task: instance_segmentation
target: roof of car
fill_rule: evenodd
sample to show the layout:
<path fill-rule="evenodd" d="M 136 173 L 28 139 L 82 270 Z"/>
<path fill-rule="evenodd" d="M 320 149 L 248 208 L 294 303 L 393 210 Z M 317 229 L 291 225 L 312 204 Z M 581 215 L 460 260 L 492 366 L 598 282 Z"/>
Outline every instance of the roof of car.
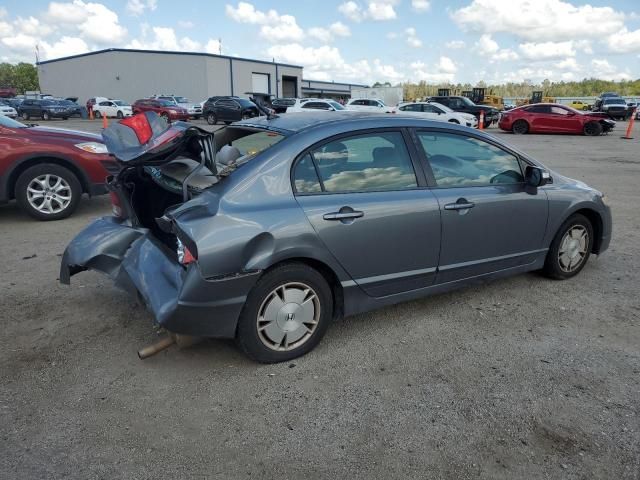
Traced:
<path fill-rule="evenodd" d="M 274 130 L 287 134 L 291 134 L 330 123 L 335 124 L 345 124 L 345 131 L 349 131 L 348 124 L 353 123 L 377 123 L 371 127 L 381 127 L 408 126 L 428 126 L 440 128 L 454 128 L 458 126 L 442 122 L 432 121 L 408 115 L 344 110 L 330 112 L 326 111 L 316 111 L 288 113 L 269 119 L 264 116 L 243 120 L 232 124 L 236 126 L 243 126 Z"/>

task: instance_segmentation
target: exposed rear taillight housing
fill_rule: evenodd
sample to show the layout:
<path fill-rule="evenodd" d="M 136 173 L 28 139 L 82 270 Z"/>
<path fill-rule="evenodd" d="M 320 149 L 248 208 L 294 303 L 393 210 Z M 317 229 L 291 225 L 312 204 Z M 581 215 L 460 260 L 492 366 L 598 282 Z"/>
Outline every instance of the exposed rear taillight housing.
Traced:
<path fill-rule="evenodd" d="M 196 261 L 197 259 L 196 257 L 189 249 L 185 244 L 184 245 L 178 237 L 177 240 L 177 255 L 179 263 L 184 264 L 182 265 L 187 265 Z"/>
<path fill-rule="evenodd" d="M 120 218 L 124 218 L 124 214 L 121 202 L 119 197 L 117 193 L 112 191 L 109 193 L 112 206 L 112 211 L 113 215 Z"/>

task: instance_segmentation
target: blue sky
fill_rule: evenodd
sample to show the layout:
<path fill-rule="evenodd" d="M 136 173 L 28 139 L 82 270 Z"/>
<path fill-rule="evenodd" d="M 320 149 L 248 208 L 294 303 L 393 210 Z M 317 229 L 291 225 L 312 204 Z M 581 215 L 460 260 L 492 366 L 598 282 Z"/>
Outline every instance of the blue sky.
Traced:
<path fill-rule="evenodd" d="M 256 0 L 248 2 L 169 0 L 69 1 L 3 0 L 0 9 L 0 61 L 34 61 L 36 44 L 42 60 L 111 47 L 220 52 L 229 55 L 272 60 L 303 65 L 305 78 L 370 83 L 377 81 L 426 81 L 432 83 L 485 81 L 490 83 L 510 81 L 573 80 L 591 76 L 606 79 L 640 79 L 640 2 L 636 0 L 583 1 L 571 0 L 401 0 L 276 1 Z"/>

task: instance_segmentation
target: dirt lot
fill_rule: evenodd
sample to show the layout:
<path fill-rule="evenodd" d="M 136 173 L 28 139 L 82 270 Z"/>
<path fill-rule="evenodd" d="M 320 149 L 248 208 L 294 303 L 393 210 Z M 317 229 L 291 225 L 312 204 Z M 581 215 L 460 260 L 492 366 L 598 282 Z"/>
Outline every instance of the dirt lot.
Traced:
<path fill-rule="evenodd" d="M 614 236 L 610 249 L 598 259 L 593 258 L 577 279 L 555 282 L 530 274 L 349 318 L 332 326 L 322 344 L 312 353 L 289 364 L 267 366 L 250 363 L 230 342 L 210 340 L 186 350 L 171 349 L 143 362 L 137 359 L 136 349 L 155 340 L 149 313 L 95 272 L 79 274 L 68 288 L 57 283 L 60 256 L 67 242 L 90 220 L 110 211 L 107 197 L 84 201 L 75 216 L 62 222 L 38 223 L 21 214 L 13 204 L 0 207 L 0 247 L 4 264 L 0 276 L 0 446 L 0 479 L 48 478 L 333 478 L 640 479 L 640 243 L 638 206 L 640 202 L 640 140 L 622 141 L 619 132 L 603 138 L 497 135 L 540 158 L 552 168 L 606 191 L 614 212 Z M 86 122 L 69 122 L 57 126 L 88 128 Z"/>

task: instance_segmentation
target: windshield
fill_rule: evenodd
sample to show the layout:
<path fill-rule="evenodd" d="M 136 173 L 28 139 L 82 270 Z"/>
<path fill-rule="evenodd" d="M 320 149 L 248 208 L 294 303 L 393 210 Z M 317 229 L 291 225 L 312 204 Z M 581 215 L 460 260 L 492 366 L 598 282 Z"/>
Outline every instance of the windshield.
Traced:
<path fill-rule="evenodd" d="M 56 101 L 50 100 L 43 100 L 41 103 L 41 104 L 47 106 L 56 105 L 60 104 Z"/>
<path fill-rule="evenodd" d="M 337 102 L 327 102 L 336 110 L 345 110 L 345 107 Z"/>
<path fill-rule="evenodd" d="M 176 105 L 175 102 L 170 101 L 166 100 L 158 100 L 159 103 L 164 106 L 174 106 Z"/>
<path fill-rule="evenodd" d="M 451 113 L 454 112 L 453 110 L 446 106 L 436 102 L 430 102 L 432 103 L 430 104 L 447 113 Z"/>
<path fill-rule="evenodd" d="M 176 102 L 179 103 L 190 103 L 189 99 L 185 98 L 187 97 L 178 96 L 176 97 L 174 97 Z"/>
<path fill-rule="evenodd" d="M 475 103 L 470 100 L 469 98 L 465 97 L 460 97 L 460 98 L 465 105 L 470 106 L 475 106 Z"/>
<path fill-rule="evenodd" d="M 237 139 L 231 142 L 231 145 L 238 148 L 243 157 L 247 155 L 252 156 L 257 154 L 263 151 L 282 140 L 284 136 L 274 132 L 256 132 Z"/>
<path fill-rule="evenodd" d="M 626 103 L 624 99 L 620 98 L 610 98 L 612 99 L 607 99 L 603 102 L 606 104 L 626 105 Z"/>
<path fill-rule="evenodd" d="M 0 126 L 8 128 L 27 128 L 27 126 L 10 118 L 3 115 L 0 115 Z"/>
<path fill-rule="evenodd" d="M 129 103 L 125 102 L 121 100 L 113 100 L 113 104 L 114 103 L 118 106 L 130 106 Z"/>

